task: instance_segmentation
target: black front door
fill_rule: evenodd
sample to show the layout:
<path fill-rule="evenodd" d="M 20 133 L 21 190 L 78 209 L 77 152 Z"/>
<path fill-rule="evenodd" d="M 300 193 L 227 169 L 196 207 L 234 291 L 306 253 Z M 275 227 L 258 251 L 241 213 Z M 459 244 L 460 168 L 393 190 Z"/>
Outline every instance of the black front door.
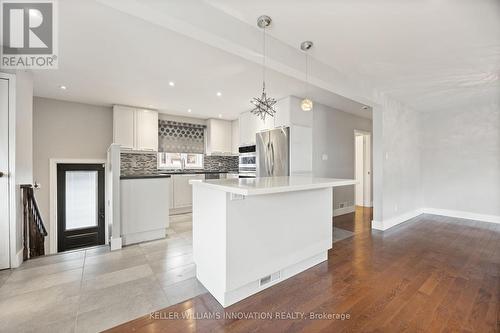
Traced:
<path fill-rule="evenodd" d="M 58 252 L 74 249 L 104 244 L 105 240 L 105 209 L 104 186 L 104 168 L 103 164 L 58 164 L 57 169 L 57 208 L 58 238 Z"/>

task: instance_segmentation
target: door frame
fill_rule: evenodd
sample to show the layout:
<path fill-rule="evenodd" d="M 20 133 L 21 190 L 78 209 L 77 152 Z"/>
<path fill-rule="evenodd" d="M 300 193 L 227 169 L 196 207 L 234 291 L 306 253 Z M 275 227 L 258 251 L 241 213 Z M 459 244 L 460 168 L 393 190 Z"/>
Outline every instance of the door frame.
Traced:
<path fill-rule="evenodd" d="M 356 136 L 363 136 L 363 196 L 363 207 L 373 207 L 373 163 L 372 159 L 373 153 L 373 148 L 372 144 L 373 140 L 372 132 L 364 130 L 354 129 L 354 175 L 356 175 Z M 366 196 L 367 186 L 369 186 L 369 200 L 367 200 Z M 366 175 L 369 171 L 370 176 L 368 181 Z M 354 204 L 356 207 L 356 198 L 354 198 Z M 367 136 L 369 139 L 369 144 L 367 144 Z M 369 146 L 369 150 L 367 150 L 367 146 Z"/>
<path fill-rule="evenodd" d="M 104 175 L 105 179 L 104 180 L 106 185 L 106 181 L 107 159 L 89 159 L 53 158 L 49 160 L 49 234 L 46 241 L 50 243 L 45 247 L 49 249 L 50 254 L 58 253 L 58 242 L 57 209 L 58 211 L 57 202 L 57 164 L 104 164 L 105 170 Z M 105 237 L 105 244 L 109 244 L 108 208 L 107 204 L 108 196 L 106 186 L 105 187 Z"/>
<path fill-rule="evenodd" d="M 8 81 L 8 93 L 9 97 L 8 116 L 8 170 L 6 170 L 7 174 L 9 191 L 8 203 L 8 228 L 9 230 L 7 235 L 9 246 L 9 267 L 12 268 L 17 267 L 23 262 L 23 249 L 16 253 L 17 241 L 16 237 L 17 225 L 16 190 L 15 173 L 15 153 L 16 143 L 15 139 L 16 135 L 16 119 L 15 115 L 16 105 L 16 75 L 0 72 L 0 79 L 4 79 Z"/>

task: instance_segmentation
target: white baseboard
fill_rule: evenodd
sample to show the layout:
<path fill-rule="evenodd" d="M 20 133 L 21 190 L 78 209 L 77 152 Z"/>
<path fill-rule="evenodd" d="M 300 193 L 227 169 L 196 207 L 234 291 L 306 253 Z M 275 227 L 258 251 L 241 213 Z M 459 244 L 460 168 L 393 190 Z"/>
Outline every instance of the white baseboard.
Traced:
<path fill-rule="evenodd" d="M 333 214 L 334 217 L 346 214 L 351 213 L 355 211 L 355 206 L 347 206 L 349 207 L 337 208 L 339 209 L 334 209 Z"/>
<path fill-rule="evenodd" d="M 111 251 L 118 250 L 122 248 L 122 238 L 120 237 L 115 238 L 111 237 L 110 243 L 110 247 Z"/>
<path fill-rule="evenodd" d="M 418 210 L 411 211 L 391 218 L 383 221 L 377 221 L 373 220 L 372 223 L 372 228 L 375 229 L 383 231 L 388 229 L 392 227 L 407 221 L 422 214 L 423 213 L 422 209 L 416 209 Z"/>
<path fill-rule="evenodd" d="M 23 249 L 20 249 L 12 259 L 11 266 L 11 268 L 16 268 L 20 266 L 23 262 Z"/>
<path fill-rule="evenodd" d="M 419 215 L 423 214 L 427 214 L 444 216 L 485 222 L 494 223 L 500 223 L 500 216 L 483 214 L 468 212 L 452 210 L 441 209 L 433 208 L 423 208 L 417 210 L 400 215 L 384 221 L 372 221 L 372 228 L 375 229 L 384 231 L 394 226 L 407 221 Z"/>
<path fill-rule="evenodd" d="M 422 208 L 422 212 L 426 214 L 430 214 L 451 217 L 465 219 L 494 223 L 500 223 L 500 216 L 481 214 L 469 212 L 452 210 L 441 209 L 433 208 Z"/>

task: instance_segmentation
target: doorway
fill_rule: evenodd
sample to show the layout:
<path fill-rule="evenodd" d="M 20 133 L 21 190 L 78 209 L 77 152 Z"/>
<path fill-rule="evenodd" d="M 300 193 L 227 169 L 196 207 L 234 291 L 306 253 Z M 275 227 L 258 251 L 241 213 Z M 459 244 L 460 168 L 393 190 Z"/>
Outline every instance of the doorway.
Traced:
<path fill-rule="evenodd" d="M 358 182 L 355 186 L 355 206 L 366 207 L 372 207 L 372 185 L 371 156 L 371 133 L 357 130 L 354 132 L 355 138 L 355 178 Z"/>
<path fill-rule="evenodd" d="M 57 164 L 57 242 L 58 252 L 99 245 L 105 244 L 105 199 L 104 164 Z"/>

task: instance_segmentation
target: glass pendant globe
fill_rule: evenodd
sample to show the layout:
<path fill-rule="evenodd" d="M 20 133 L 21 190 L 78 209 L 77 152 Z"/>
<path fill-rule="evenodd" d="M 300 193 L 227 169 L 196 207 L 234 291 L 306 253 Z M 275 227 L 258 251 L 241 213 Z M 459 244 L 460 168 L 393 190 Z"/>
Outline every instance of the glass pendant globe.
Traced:
<path fill-rule="evenodd" d="M 307 98 L 306 98 L 301 101 L 301 109 L 304 111 L 311 111 L 313 108 L 313 101 Z"/>

